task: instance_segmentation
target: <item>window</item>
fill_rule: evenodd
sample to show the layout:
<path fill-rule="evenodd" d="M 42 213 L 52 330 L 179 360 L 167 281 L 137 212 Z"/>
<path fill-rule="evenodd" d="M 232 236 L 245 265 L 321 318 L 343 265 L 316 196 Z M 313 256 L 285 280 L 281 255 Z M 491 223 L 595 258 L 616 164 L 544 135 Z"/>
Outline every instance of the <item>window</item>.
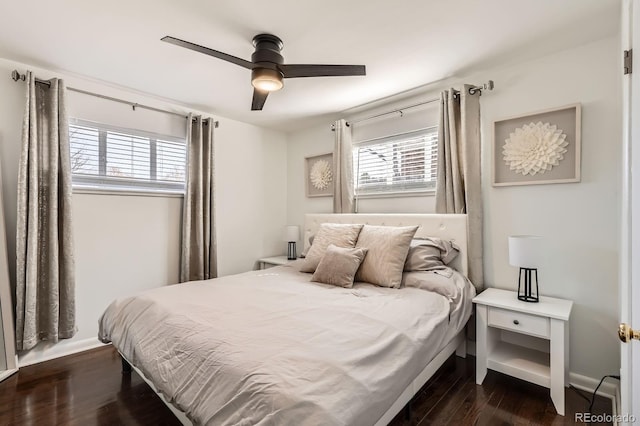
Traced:
<path fill-rule="evenodd" d="M 72 120 L 69 127 L 71 168 L 74 188 L 80 188 L 149 191 L 183 193 L 185 187 L 186 153 L 186 144 L 184 139 L 154 134 L 137 130 L 123 129 L 105 125 L 77 120 Z"/>
<path fill-rule="evenodd" d="M 362 142 L 356 145 L 354 149 L 354 172 L 356 195 L 379 195 L 418 192 L 434 190 L 436 181 L 438 127 L 433 127 L 423 130 Z"/>

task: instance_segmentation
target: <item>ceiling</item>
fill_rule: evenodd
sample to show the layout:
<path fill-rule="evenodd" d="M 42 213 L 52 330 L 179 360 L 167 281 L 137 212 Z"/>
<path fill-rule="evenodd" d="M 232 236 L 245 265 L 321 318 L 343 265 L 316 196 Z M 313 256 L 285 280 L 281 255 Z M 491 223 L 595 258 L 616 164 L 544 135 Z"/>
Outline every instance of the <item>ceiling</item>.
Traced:
<path fill-rule="evenodd" d="M 0 0 L 0 11 L 3 17 L 0 27 L 0 56 L 32 65 L 89 77 L 168 99 L 225 117 L 286 131 L 299 129 L 327 116 L 429 83 L 501 64 L 519 61 L 575 46 L 619 33 L 620 5 L 616 0 L 402 0 L 395 1 L 363 0 L 339 1 L 252 0 L 216 2 L 200 0 L 112 0 L 104 2 L 81 0 L 46 1 L 24 0 Z M 283 90 L 271 94 L 263 111 L 250 111 L 252 91 L 249 71 L 238 66 L 159 41 L 165 35 L 170 35 L 250 60 L 253 36 L 263 32 L 273 33 L 283 39 L 285 63 L 365 64 L 368 68 L 366 77 L 338 77 L 287 79 Z"/>

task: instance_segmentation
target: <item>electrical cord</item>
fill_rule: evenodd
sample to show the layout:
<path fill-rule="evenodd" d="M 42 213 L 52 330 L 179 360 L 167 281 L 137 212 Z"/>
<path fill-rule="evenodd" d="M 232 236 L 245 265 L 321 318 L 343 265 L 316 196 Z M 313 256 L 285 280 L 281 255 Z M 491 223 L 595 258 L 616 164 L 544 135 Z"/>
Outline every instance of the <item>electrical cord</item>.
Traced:
<path fill-rule="evenodd" d="M 569 385 L 569 388 L 573 390 L 581 397 L 586 400 L 587 404 L 591 402 L 590 398 L 584 395 L 583 391 L 579 389 L 572 385 Z"/>
<path fill-rule="evenodd" d="M 613 378 L 619 380 L 620 380 L 620 376 L 618 375 L 606 375 L 604 376 L 603 376 L 598 385 L 595 389 L 592 395 L 591 401 L 589 407 L 589 413 L 592 413 L 593 406 L 595 401 L 596 394 L 598 390 L 606 378 Z"/>

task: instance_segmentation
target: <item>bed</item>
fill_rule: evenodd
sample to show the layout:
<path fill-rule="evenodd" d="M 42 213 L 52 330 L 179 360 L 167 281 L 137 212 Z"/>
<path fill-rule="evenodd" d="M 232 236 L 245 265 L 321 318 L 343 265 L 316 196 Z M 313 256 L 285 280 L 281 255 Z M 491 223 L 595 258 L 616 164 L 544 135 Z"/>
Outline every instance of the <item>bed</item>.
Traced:
<path fill-rule="evenodd" d="M 348 288 L 310 282 L 309 275 L 293 264 L 209 280 L 159 288 L 113 302 L 101 317 L 99 337 L 103 342 L 112 342 L 127 363 L 132 365 L 158 393 L 183 423 L 207 424 L 386 425 L 395 416 L 453 352 L 465 356 L 464 326 L 469 317 L 474 290 L 468 280 L 458 279 L 459 297 L 453 298 L 419 288 L 387 288 L 359 282 Z M 304 230 L 305 250 L 323 222 L 395 226 L 419 225 L 415 237 L 437 237 L 454 241 L 460 253 L 449 266 L 466 274 L 467 224 L 465 215 L 321 215 L 306 215 Z"/>

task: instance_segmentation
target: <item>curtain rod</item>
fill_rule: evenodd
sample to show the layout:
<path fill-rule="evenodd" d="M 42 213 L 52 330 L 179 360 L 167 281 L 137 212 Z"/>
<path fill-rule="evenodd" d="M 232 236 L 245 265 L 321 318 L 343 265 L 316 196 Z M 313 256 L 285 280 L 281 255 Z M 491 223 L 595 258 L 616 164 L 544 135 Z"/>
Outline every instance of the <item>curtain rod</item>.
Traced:
<path fill-rule="evenodd" d="M 441 98 L 434 98 L 414 104 L 395 109 L 391 111 L 384 112 L 357 120 L 346 122 L 347 127 L 353 124 L 396 113 L 400 113 L 401 118 L 405 110 L 420 106 L 439 101 Z M 487 82 L 480 85 L 470 87 L 468 91 L 470 95 L 474 95 L 477 91 L 481 95 L 483 90 L 488 90 L 490 91 L 494 89 L 494 83 L 492 79 Z M 331 130 L 335 132 L 335 124 L 331 124 Z M 459 95 L 459 91 L 454 90 L 454 97 Z"/>
<path fill-rule="evenodd" d="M 178 113 L 173 111 L 161 109 L 146 105 L 128 101 L 121 99 L 108 96 L 71 87 L 67 87 L 67 90 L 90 96 L 115 102 L 130 105 L 134 111 L 138 108 L 141 108 L 157 112 L 188 118 L 188 115 L 184 115 L 183 113 Z M 14 81 L 26 81 L 26 74 L 21 74 L 16 70 L 12 70 L 11 76 Z M 35 78 L 35 82 L 44 85 L 50 86 L 50 81 Z M 215 128 L 219 128 L 219 123 L 217 120 L 213 122 Z M 203 124 L 207 124 L 206 120 Z"/>

